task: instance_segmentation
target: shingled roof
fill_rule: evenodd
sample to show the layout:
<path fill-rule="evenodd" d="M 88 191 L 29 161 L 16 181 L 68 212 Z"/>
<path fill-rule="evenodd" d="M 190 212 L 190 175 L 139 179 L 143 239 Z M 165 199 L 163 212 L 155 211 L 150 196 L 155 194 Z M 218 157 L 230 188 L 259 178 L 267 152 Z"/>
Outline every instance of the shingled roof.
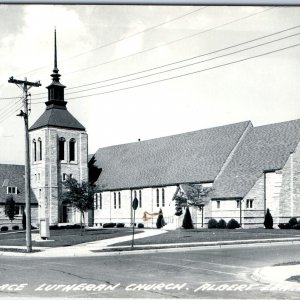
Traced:
<path fill-rule="evenodd" d="M 54 105 L 47 107 L 45 111 L 38 119 L 30 128 L 29 131 L 44 127 L 51 127 L 64 128 L 80 130 L 85 130 L 85 127 L 64 107 L 56 105 Z"/>
<path fill-rule="evenodd" d="M 100 190 L 112 190 L 132 188 L 171 185 L 182 183 L 212 182 L 218 174 L 226 160 L 248 126 L 252 126 L 250 121 L 238 123 L 170 136 L 139 142 L 108 147 L 99 149 L 95 155 L 96 165 L 103 170 L 96 183 Z"/>
<path fill-rule="evenodd" d="M 213 186 L 214 190 L 211 198 L 243 198 L 247 194 L 264 171 L 278 170 L 283 168 L 291 153 L 294 152 L 300 140 L 300 119 L 296 120 L 257 127 L 252 128 L 244 138 L 234 154 L 232 158 L 224 170 L 216 180 Z"/>

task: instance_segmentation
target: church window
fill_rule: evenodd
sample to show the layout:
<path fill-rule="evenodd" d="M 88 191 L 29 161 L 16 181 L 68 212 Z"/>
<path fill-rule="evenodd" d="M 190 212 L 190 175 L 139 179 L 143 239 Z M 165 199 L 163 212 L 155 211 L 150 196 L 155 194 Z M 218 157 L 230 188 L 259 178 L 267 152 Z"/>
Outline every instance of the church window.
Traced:
<path fill-rule="evenodd" d="M 159 206 L 159 189 L 156 189 L 156 204 L 158 208 Z"/>
<path fill-rule="evenodd" d="M 246 208 L 253 208 L 253 199 L 247 199 L 246 202 Z"/>
<path fill-rule="evenodd" d="M 17 187 L 12 186 L 8 186 L 7 189 L 7 194 L 17 194 Z"/>
<path fill-rule="evenodd" d="M 139 206 L 141 209 L 142 205 L 142 192 L 143 191 L 139 190 Z"/>
<path fill-rule="evenodd" d="M 67 175 L 68 174 L 64 173 L 62 175 L 62 180 L 65 181 L 67 180 Z"/>
<path fill-rule="evenodd" d="M 114 192 L 114 209 L 116 209 L 116 192 Z"/>
<path fill-rule="evenodd" d="M 95 194 L 94 203 L 95 210 L 96 209 L 98 209 L 98 194 Z"/>
<path fill-rule="evenodd" d="M 102 209 L 102 195 L 103 194 L 99 193 L 99 209 Z"/>
<path fill-rule="evenodd" d="M 240 207 L 240 200 L 237 200 L 236 203 L 236 208 L 239 209 Z"/>
<path fill-rule="evenodd" d="M 70 162 L 75 161 L 76 161 L 76 143 L 75 139 L 71 139 L 69 142 L 69 160 Z"/>
<path fill-rule="evenodd" d="M 37 161 L 37 152 L 36 141 L 34 138 L 33 143 L 33 160 L 34 162 Z"/>
<path fill-rule="evenodd" d="M 65 160 L 65 138 L 61 137 L 59 140 L 59 160 L 61 161 Z"/>
<path fill-rule="evenodd" d="M 220 206 L 220 201 L 217 201 L 217 207 L 219 210 Z"/>
<path fill-rule="evenodd" d="M 118 207 L 120 210 L 121 206 L 121 192 L 118 192 Z"/>
<path fill-rule="evenodd" d="M 134 199 L 137 198 L 137 191 L 135 189 L 134 194 Z"/>
<path fill-rule="evenodd" d="M 166 206 L 165 205 L 165 191 L 163 187 L 162 189 L 162 207 Z"/>
<path fill-rule="evenodd" d="M 41 138 L 38 139 L 39 151 L 39 160 L 42 160 L 42 142 Z"/>

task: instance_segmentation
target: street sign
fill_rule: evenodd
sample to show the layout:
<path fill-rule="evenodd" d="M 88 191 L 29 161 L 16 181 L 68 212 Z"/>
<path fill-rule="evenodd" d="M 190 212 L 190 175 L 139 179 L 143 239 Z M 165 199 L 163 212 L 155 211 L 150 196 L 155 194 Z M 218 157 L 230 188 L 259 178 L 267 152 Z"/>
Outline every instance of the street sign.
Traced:
<path fill-rule="evenodd" d="M 138 199 L 136 198 L 134 198 L 132 205 L 133 210 L 136 210 L 138 206 Z"/>

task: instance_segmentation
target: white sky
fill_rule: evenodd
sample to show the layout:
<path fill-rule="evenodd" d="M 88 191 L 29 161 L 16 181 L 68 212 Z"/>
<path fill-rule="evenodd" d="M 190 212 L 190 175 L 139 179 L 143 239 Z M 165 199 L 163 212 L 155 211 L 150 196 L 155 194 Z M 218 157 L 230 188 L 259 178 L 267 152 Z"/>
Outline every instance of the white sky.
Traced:
<path fill-rule="evenodd" d="M 19 96 L 21 91 L 14 85 L 6 82 L 11 75 L 20 80 L 26 76 L 29 81 L 41 80 L 42 87 L 31 89 L 33 104 L 30 119 L 30 125 L 43 113 L 47 96 L 45 87 L 51 83 L 50 77 L 53 67 L 53 32 L 56 25 L 58 42 L 58 67 L 62 76 L 60 81 L 69 88 L 122 76 L 205 54 L 300 25 L 300 7 L 206 7 L 202 9 L 198 6 L 80 6 L 44 5 L 0 5 L 0 55 L 1 59 L 0 82 L 0 163 L 24 163 L 24 136 L 23 119 L 15 116 L 19 106 L 14 104 L 16 100 L 1 100 L 1 98 Z M 85 91 L 65 96 L 68 109 L 86 128 L 89 135 L 89 153 L 95 152 L 99 147 L 131 142 L 190 131 L 247 120 L 251 120 L 255 126 L 299 118 L 300 46 L 242 62 L 216 68 L 214 67 L 300 43 L 300 27 L 279 34 L 234 48 L 137 75 L 77 89 L 66 89 L 65 93 L 81 90 Z M 158 75 L 87 91 L 87 89 L 130 79 L 209 59 L 208 61 Z M 185 74 L 191 72 L 197 73 L 158 83 L 106 94 L 67 100 L 76 97 L 116 90 Z M 291 35 L 295 36 L 266 45 L 215 59 L 211 58 Z M 203 72 L 196 72 L 208 68 L 214 68 Z"/>

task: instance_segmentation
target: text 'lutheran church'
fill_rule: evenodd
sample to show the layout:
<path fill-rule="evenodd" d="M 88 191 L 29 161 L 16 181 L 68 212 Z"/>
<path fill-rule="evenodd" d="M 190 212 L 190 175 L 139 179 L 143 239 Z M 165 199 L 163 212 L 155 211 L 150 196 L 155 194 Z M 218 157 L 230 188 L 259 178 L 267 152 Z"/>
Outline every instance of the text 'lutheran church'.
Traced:
<path fill-rule="evenodd" d="M 60 83 L 60 75 L 57 66 L 56 33 L 55 34 L 55 55 L 52 82 L 48 87 L 48 98 L 45 111 L 29 129 L 30 141 L 32 223 L 38 226 L 40 219 L 48 219 L 51 226 L 60 223 L 80 223 L 80 216 L 70 204 L 61 200 L 63 189 L 63 181 L 69 176 L 79 181 L 93 181 L 96 187 L 94 210 L 88 212 L 87 222 L 91 226 L 100 226 L 107 222 L 123 223 L 127 226 L 131 225 L 133 219 L 132 202 L 134 198 L 138 198 L 138 207 L 136 211 L 136 223 L 142 223 L 146 227 L 156 227 L 156 218 L 145 218 L 145 212 L 149 215 L 158 213 L 161 208 L 168 228 L 179 228 L 182 224 L 183 215 L 176 216 L 175 195 L 184 195 L 191 186 L 210 187 L 210 191 L 202 205 L 196 208 L 190 207 L 193 223 L 196 228 L 207 227 L 208 220 L 212 218 L 228 220 L 235 219 L 244 227 L 262 227 L 266 210 L 270 210 L 275 224 L 288 222 L 291 217 L 300 218 L 300 119 L 296 120 L 256 127 L 249 121 L 132 143 L 100 148 L 96 153 L 88 155 L 88 136 L 84 126 L 68 111 L 64 97 L 65 86 Z M 1 164 L 0 169 L 0 226 L 12 226 L 21 222 L 24 205 L 24 166 Z M 12 195 L 17 205 L 17 217 L 11 224 L 4 213 L 4 205 L 8 195 Z M 99 170 L 97 178 L 88 178 L 88 165 Z"/>

